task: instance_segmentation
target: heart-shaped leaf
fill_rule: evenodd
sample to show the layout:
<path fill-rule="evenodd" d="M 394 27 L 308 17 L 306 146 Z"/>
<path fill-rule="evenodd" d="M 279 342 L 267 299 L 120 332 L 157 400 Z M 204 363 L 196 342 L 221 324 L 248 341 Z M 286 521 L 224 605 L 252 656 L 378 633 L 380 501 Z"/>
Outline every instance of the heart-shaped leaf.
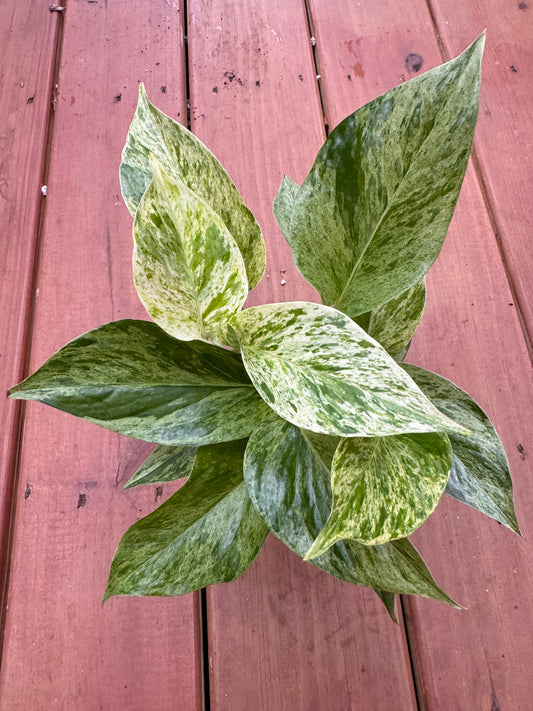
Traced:
<path fill-rule="evenodd" d="M 441 415 L 400 367 L 380 345 L 345 315 L 329 307 L 305 302 L 294 302 L 253 307 L 240 312 L 233 320 L 245 367 L 260 395 L 280 416 L 298 426 L 317 432 L 346 436 L 381 436 L 409 432 L 445 431 L 456 429 L 457 425 Z"/>
<path fill-rule="evenodd" d="M 468 437 L 455 434 L 449 435 L 453 453 L 451 473 L 446 490 L 447 494 L 493 518 L 518 534 L 520 532 L 513 505 L 512 482 L 503 445 L 488 417 L 469 395 L 447 379 L 416 366 L 404 365 L 405 369 L 441 412 L 451 417 L 472 432 Z"/>
<path fill-rule="evenodd" d="M 319 291 L 324 304 L 333 305 L 353 318 L 385 303 L 418 282 L 438 256 L 452 216 L 466 169 L 477 118 L 481 59 L 484 42 L 484 34 L 457 58 L 401 85 L 367 104 L 341 122 L 329 135 L 303 185 L 296 190 L 294 181 L 284 180 L 274 203 L 274 210 L 300 273 Z"/>
<path fill-rule="evenodd" d="M 254 432 L 249 440 L 245 456 L 245 479 L 252 502 L 273 533 L 302 558 L 326 522 L 332 506 L 331 477 L 327 463 L 338 440 L 305 431 L 280 420 Z M 366 546 L 354 541 L 337 542 L 322 555 L 310 561 L 319 568 L 345 581 L 373 587 L 377 590 L 393 593 L 417 594 L 454 604 L 450 599 L 435 583 L 424 562 L 410 542 L 406 539 L 375 546 Z"/>
<path fill-rule="evenodd" d="M 114 595 L 179 595 L 219 582 L 227 582 L 239 577 L 255 559 L 268 533 L 268 529 L 251 504 L 243 479 L 242 465 L 245 442 L 238 441 L 199 448 L 192 473 L 186 484 L 152 513 L 134 524 L 123 536 L 113 559 L 104 600 Z"/>
<path fill-rule="evenodd" d="M 189 477 L 194 465 L 197 450 L 196 446 L 185 445 L 177 446 L 159 445 L 147 458 L 140 467 L 124 486 L 124 488 L 131 488 L 143 484 L 162 483 Z"/>
<path fill-rule="evenodd" d="M 320 555 L 336 542 L 343 539 L 352 539 L 368 545 L 382 544 L 395 539 L 407 537 L 425 521 L 435 508 L 446 487 L 451 465 L 451 447 L 447 436 L 433 433 L 425 434 L 412 434 L 374 438 L 353 438 L 341 440 L 332 462 L 333 507 L 327 523 L 317 537 L 306 557 L 310 559 Z"/>
<path fill-rule="evenodd" d="M 123 197 L 132 215 L 134 216 L 142 196 L 152 180 L 152 170 L 150 166 L 150 156 L 155 157 L 171 180 L 184 184 L 214 211 L 224 223 L 236 242 L 243 256 L 250 289 L 258 283 L 264 272 L 266 260 L 265 246 L 259 227 L 224 168 L 204 144 L 185 128 L 152 105 L 148 100 L 144 86 L 140 84 L 138 106 L 131 124 L 122 156 L 120 179 Z"/>
<path fill-rule="evenodd" d="M 211 340 L 221 345 L 228 345 L 225 322 L 244 305 L 248 292 L 244 263 L 238 247 L 222 221 L 201 199 L 184 185 L 173 182 L 162 171 L 153 159 L 150 163 L 154 178 L 140 201 L 135 217 L 133 232 L 135 243 L 133 263 L 133 275 L 138 294 L 147 311 L 157 324 L 171 335 L 182 340 Z"/>
<path fill-rule="evenodd" d="M 258 395 L 249 379 L 238 355 L 221 348 L 200 342 L 180 342 L 170 337 L 155 324 L 143 321 L 124 320 L 107 324 L 73 340 L 54 355 L 35 373 L 10 391 L 10 398 L 37 400 L 120 433 L 146 441 L 169 445 L 205 444 L 247 437 L 253 429 L 275 416 Z"/>
<path fill-rule="evenodd" d="M 422 317 L 425 304 L 426 293 L 425 280 L 423 279 L 398 296 L 373 310 L 356 318 L 357 323 L 385 348 L 391 357 L 398 362 L 402 361 L 407 353 L 409 346 Z"/>

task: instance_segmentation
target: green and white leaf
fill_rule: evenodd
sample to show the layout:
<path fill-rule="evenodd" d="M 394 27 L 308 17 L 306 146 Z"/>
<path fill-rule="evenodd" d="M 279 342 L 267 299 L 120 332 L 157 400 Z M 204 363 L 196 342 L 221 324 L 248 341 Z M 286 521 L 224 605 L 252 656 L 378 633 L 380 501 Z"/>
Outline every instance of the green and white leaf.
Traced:
<path fill-rule="evenodd" d="M 310 173 L 297 192 L 292 181 L 284 181 L 273 208 L 300 272 L 319 292 L 324 303 L 338 308 L 353 318 L 380 306 L 415 284 L 423 277 L 438 256 L 452 216 L 466 169 L 477 118 L 481 59 L 484 42 L 484 34 L 459 57 L 395 88 L 364 106 L 341 122 L 332 132 L 318 154 Z"/>
<path fill-rule="evenodd" d="M 206 444 L 247 437 L 254 428 L 276 417 L 255 391 L 237 354 L 203 342 L 180 342 L 170 337 L 155 324 L 145 321 L 123 320 L 105 325 L 75 339 L 50 358 L 40 369 L 10 391 L 10 397 L 17 399 L 37 400 L 112 430 L 141 440 L 169 445 Z"/>
<path fill-rule="evenodd" d="M 317 537 L 306 557 L 310 559 L 320 555 L 336 542 L 345 539 L 353 539 L 367 545 L 377 545 L 410 535 L 426 520 L 436 507 L 445 489 L 451 466 L 451 447 L 447 436 L 433 433 L 370 438 L 358 438 L 342 439 L 333 458 L 331 473 L 332 477 L 333 507 L 327 523 Z"/>
<path fill-rule="evenodd" d="M 159 445 L 146 459 L 124 486 L 124 488 L 131 488 L 143 484 L 163 483 L 189 477 L 193 468 L 196 456 L 197 447 L 188 445 L 175 446 Z"/>
<path fill-rule="evenodd" d="M 299 427 L 326 434 L 369 437 L 390 435 L 408 432 L 453 431 L 458 425 L 441 415 L 403 370 L 380 345 L 345 315 L 329 307 L 305 302 L 293 302 L 252 307 L 240 312 L 233 320 L 244 364 L 257 390 L 264 399 L 280 416 Z"/>
<path fill-rule="evenodd" d="M 446 491 L 450 496 L 476 509 L 499 522 L 520 535 L 520 531 L 513 505 L 512 483 L 504 448 L 495 430 L 488 417 L 469 395 L 447 379 L 416 366 L 404 365 L 405 369 L 441 412 L 452 418 L 472 431 L 468 437 L 453 433 L 450 437 L 453 455 L 451 472 Z"/>
<path fill-rule="evenodd" d="M 274 199 L 273 208 L 274 213 L 282 234 L 286 236 L 290 234 L 291 220 L 294 209 L 295 203 L 300 187 L 296 182 L 292 180 L 289 176 L 285 175 L 282 180 L 280 187 Z"/>
<path fill-rule="evenodd" d="M 426 293 L 425 280 L 423 279 L 398 296 L 373 310 L 356 318 L 356 322 L 387 350 L 390 356 L 398 362 L 402 362 L 406 355 L 415 332 L 422 318 L 425 304 Z"/>
<path fill-rule="evenodd" d="M 266 261 L 265 245 L 259 227 L 227 173 L 217 159 L 202 142 L 185 128 L 152 105 L 148 100 L 144 86 L 140 84 L 137 111 L 132 121 L 122 155 L 120 178 L 123 198 L 133 217 L 142 197 L 152 179 L 150 156 L 155 157 L 171 180 L 182 183 L 212 209 L 224 223 L 236 242 L 243 256 L 250 289 L 259 282 L 264 272 Z"/>
<path fill-rule="evenodd" d="M 221 220 L 208 206 L 183 184 L 175 183 L 164 174 L 156 162 L 152 159 L 153 180 L 141 200 L 136 213 L 133 230 L 134 241 L 133 272 L 135 285 L 140 299 L 154 321 L 169 334 L 181 340 L 211 340 L 220 345 L 228 345 L 226 321 L 241 309 L 248 294 L 248 287 L 243 259 L 237 245 Z"/>
<path fill-rule="evenodd" d="M 219 582 L 228 582 L 240 576 L 256 557 L 268 533 L 268 528 L 252 506 L 244 483 L 242 466 L 245 441 L 199 447 L 192 474 L 186 484 L 152 513 L 135 524 L 123 535 L 113 560 L 104 600 L 114 595 L 180 595 Z"/>
<path fill-rule="evenodd" d="M 337 440 L 302 430 L 281 420 L 253 432 L 246 450 L 244 467 L 246 484 L 253 504 L 272 532 L 300 557 L 304 557 L 326 522 L 332 506 L 331 477 L 327 464 Z M 310 561 L 315 566 L 345 581 L 373 587 L 377 590 L 392 593 L 417 594 L 454 604 L 436 584 L 422 559 L 409 541 L 405 539 L 375 546 L 367 546 L 354 541 L 337 542 L 322 555 Z"/>

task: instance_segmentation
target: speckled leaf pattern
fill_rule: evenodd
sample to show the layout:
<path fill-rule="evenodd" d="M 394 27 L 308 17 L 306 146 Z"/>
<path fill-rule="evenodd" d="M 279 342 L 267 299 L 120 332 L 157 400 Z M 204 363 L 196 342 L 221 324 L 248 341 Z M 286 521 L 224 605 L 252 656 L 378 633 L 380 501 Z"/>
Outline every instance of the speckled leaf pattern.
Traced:
<path fill-rule="evenodd" d="M 243 479 L 243 457 L 245 442 L 241 441 L 199 447 L 192 474 L 183 487 L 152 513 L 135 524 L 124 534 L 113 559 L 104 600 L 114 595 L 179 595 L 219 582 L 227 582 L 239 577 L 254 560 L 268 533 L 268 529 L 251 504 Z"/>
<path fill-rule="evenodd" d="M 443 417 L 399 366 L 381 346 L 345 315 L 329 307 L 305 302 L 293 302 L 252 307 L 239 313 L 233 320 L 245 367 L 260 395 L 280 416 L 296 425 L 316 432 L 347 436 L 382 436 L 402 433 L 453 430 L 457 427 L 451 420 Z"/>
<path fill-rule="evenodd" d="M 337 443 L 337 438 L 310 433 L 281 420 L 255 431 L 250 438 L 245 455 L 245 479 L 252 502 L 273 533 L 300 557 L 304 557 L 318 534 L 325 524 L 332 506 L 330 471 L 327 464 Z M 435 583 L 424 562 L 410 542 L 405 539 L 376 546 L 366 546 L 354 541 L 343 541 L 335 544 L 322 555 L 309 562 L 344 581 L 372 587 L 386 593 L 418 594 L 452 604 L 451 600 Z"/>
<path fill-rule="evenodd" d="M 159 445 L 146 459 L 124 486 L 124 488 L 131 488 L 143 484 L 161 483 L 186 478 L 190 475 L 195 462 L 197 447 L 189 445 L 174 446 L 164 445 Z"/>
<path fill-rule="evenodd" d="M 519 534 L 520 532 L 513 505 L 512 483 L 505 451 L 496 431 L 487 416 L 469 395 L 447 379 L 416 366 L 404 365 L 406 370 L 441 412 L 449 416 L 469 429 L 472 433 L 468 437 L 455 434 L 450 436 L 453 454 L 451 474 L 445 492 L 460 501 L 473 507 Z"/>
<path fill-rule="evenodd" d="M 435 509 L 445 489 L 451 466 L 451 447 L 447 436 L 433 433 L 371 438 L 358 438 L 342 439 L 336 451 L 332 464 L 333 507 L 328 521 L 314 542 L 306 557 L 312 558 L 322 554 L 335 542 L 345 539 L 352 539 L 367 545 L 375 545 L 406 537 L 415 531 Z"/>
<path fill-rule="evenodd" d="M 284 181 L 281 195 L 275 200 L 275 212 L 300 272 L 320 293 L 324 303 L 335 306 L 353 318 L 387 302 L 420 280 L 438 256 L 451 219 L 467 165 L 477 118 L 481 59 L 484 42 L 484 34 L 459 57 L 403 84 L 367 104 L 339 124 L 332 132 L 319 152 L 309 175 L 296 193 L 294 184 Z"/>
<path fill-rule="evenodd" d="M 413 336 L 422 318 L 425 304 L 426 293 L 425 280 L 423 279 L 398 296 L 372 311 L 357 317 L 356 322 L 383 346 L 395 361 L 401 362 L 406 355 Z"/>
<path fill-rule="evenodd" d="M 155 324 L 143 321 L 123 320 L 105 325 L 73 340 L 54 355 L 35 373 L 10 391 L 10 397 L 20 399 L 37 400 L 120 433 L 142 440 L 168 445 L 205 444 L 231 440 L 248 436 L 255 427 L 273 418 L 273 413 L 258 395 L 249 379 L 238 355 L 221 348 L 201 342 L 180 342 L 170 337 Z"/>
<path fill-rule="evenodd" d="M 295 203 L 296 198 L 301 187 L 288 176 L 285 175 L 278 191 L 275 197 L 273 205 L 273 210 L 280 229 L 284 235 L 290 234 L 290 230 L 291 218 Z"/>
<path fill-rule="evenodd" d="M 155 162 L 151 161 L 153 180 L 140 202 L 135 218 L 133 230 L 135 245 L 133 259 L 134 282 L 140 299 L 150 315 L 159 326 L 176 338 L 183 340 L 210 340 L 221 345 L 228 345 L 226 321 L 241 308 L 248 294 L 248 288 L 243 260 L 237 245 L 221 220 L 210 208 L 183 184 L 174 183 L 163 173 Z"/>
<path fill-rule="evenodd" d="M 140 85 L 137 109 L 131 124 L 122 156 L 120 179 L 123 197 L 132 215 L 134 216 L 142 196 L 150 184 L 152 173 L 149 162 L 150 156 L 154 156 L 171 179 L 183 183 L 212 209 L 224 223 L 236 242 L 243 256 L 250 288 L 256 285 L 263 275 L 266 261 L 265 246 L 259 227 L 227 173 L 216 158 L 205 145 L 185 128 L 152 105 L 148 100 L 144 86 Z"/>

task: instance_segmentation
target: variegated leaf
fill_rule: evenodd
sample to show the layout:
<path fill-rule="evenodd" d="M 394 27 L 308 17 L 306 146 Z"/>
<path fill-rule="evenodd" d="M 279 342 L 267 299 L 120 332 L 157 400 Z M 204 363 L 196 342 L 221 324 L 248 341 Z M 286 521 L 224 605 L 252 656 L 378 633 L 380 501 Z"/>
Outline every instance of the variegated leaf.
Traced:
<path fill-rule="evenodd" d="M 338 540 L 352 539 L 367 545 L 376 545 L 408 536 L 424 522 L 436 507 L 445 489 L 451 466 L 451 447 L 447 436 L 433 433 L 425 434 L 412 434 L 374 438 L 353 438 L 341 440 L 332 462 L 333 507 L 327 522 L 306 555 L 308 559 L 319 556 Z"/>
<path fill-rule="evenodd" d="M 184 185 L 172 182 L 152 159 L 153 180 L 141 200 L 136 213 L 133 231 L 135 243 L 133 263 L 133 275 L 138 294 L 147 311 L 157 324 L 171 335 L 182 340 L 211 340 L 220 345 L 228 345 L 226 321 L 241 308 L 248 294 L 248 288 L 243 260 L 237 245 L 221 220 L 208 206 Z"/>
<path fill-rule="evenodd" d="M 245 442 L 238 441 L 199 448 L 192 473 L 188 482 L 151 514 L 137 522 L 124 534 L 113 559 L 104 600 L 114 595 L 180 595 L 219 582 L 227 582 L 239 577 L 254 560 L 268 533 L 268 529 L 251 504 L 243 479 L 242 465 Z"/>
<path fill-rule="evenodd" d="M 120 179 L 123 197 L 132 215 L 134 216 L 142 196 L 151 182 L 152 172 L 149 162 L 150 156 L 154 156 L 171 179 L 183 183 L 213 210 L 225 224 L 240 249 L 245 263 L 250 289 L 257 284 L 263 275 L 266 261 L 265 246 L 259 227 L 225 170 L 205 145 L 185 128 L 160 111 L 148 101 L 144 85 L 140 84 L 137 110 L 131 124 L 122 156 Z"/>
<path fill-rule="evenodd" d="M 245 366 L 260 395 L 280 416 L 298 426 L 317 432 L 346 436 L 381 436 L 401 433 L 456 430 L 457 425 L 441 415 L 403 370 L 380 345 L 345 315 L 329 307 L 305 302 L 292 302 L 253 307 L 242 311 L 233 319 Z"/>
<path fill-rule="evenodd" d="M 302 558 L 326 522 L 332 506 L 330 471 L 327 464 L 338 439 L 302 430 L 286 422 L 279 420 L 254 432 L 249 440 L 245 456 L 245 479 L 252 502 L 273 533 Z M 344 581 L 372 587 L 381 592 L 424 595 L 453 605 L 451 600 L 436 584 L 419 554 L 408 540 L 400 540 L 376 546 L 366 546 L 354 541 L 337 542 L 322 555 L 309 562 Z"/>
<path fill-rule="evenodd" d="M 123 487 L 130 488 L 143 484 L 159 483 L 173 481 L 183 478 L 187 478 L 190 474 L 195 462 L 197 447 L 189 445 L 173 446 L 159 445 L 148 457 Z"/>
<path fill-rule="evenodd" d="M 282 180 L 280 187 L 275 197 L 273 205 L 273 210 L 280 229 L 285 236 L 290 234 L 291 226 L 291 218 L 294 208 L 296 198 L 301 187 L 286 174 Z"/>
<path fill-rule="evenodd" d="M 470 436 L 450 435 L 453 455 L 451 472 L 446 491 L 452 497 L 473 507 L 519 534 L 520 532 L 513 505 L 512 483 L 507 460 L 503 446 L 489 418 L 470 396 L 447 379 L 416 366 L 404 365 L 406 370 L 441 412 L 453 418 L 471 431 Z"/>
<path fill-rule="evenodd" d="M 484 34 L 457 58 L 394 88 L 349 116 L 334 129 L 321 149 L 307 178 L 297 192 L 292 182 L 284 181 L 274 209 L 299 271 L 320 292 L 324 304 L 333 305 L 353 318 L 385 303 L 418 282 L 438 256 L 452 216 L 466 169 L 477 118 L 481 59 L 484 42 Z"/>
<path fill-rule="evenodd" d="M 400 363 L 407 353 L 413 336 L 422 318 L 425 302 L 426 293 L 425 280 L 423 279 L 398 296 L 373 310 L 356 318 L 356 322 L 386 349 L 393 359 Z"/>
<path fill-rule="evenodd" d="M 40 401 L 117 432 L 146 441 L 170 445 L 214 443 L 246 437 L 259 425 L 276 417 L 254 390 L 238 355 L 218 347 L 200 342 L 180 342 L 170 337 L 155 324 L 143 321 L 124 320 L 107 324 L 73 340 L 54 355 L 38 371 L 10 391 L 11 398 Z"/>

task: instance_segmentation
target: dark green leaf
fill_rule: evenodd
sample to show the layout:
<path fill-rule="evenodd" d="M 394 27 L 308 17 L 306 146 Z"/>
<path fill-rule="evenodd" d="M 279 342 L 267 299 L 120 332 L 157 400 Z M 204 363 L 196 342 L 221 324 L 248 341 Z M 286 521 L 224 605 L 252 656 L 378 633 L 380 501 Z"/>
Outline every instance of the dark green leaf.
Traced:
<path fill-rule="evenodd" d="M 495 430 L 488 417 L 469 395 L 445 378 L 418 367 L 410 365 L 404 365 L 406 370 L 439 410 L 467 428 L 472 432 L 468 437 L 453 433 L 450 437 L 453 455 L 451 472 L 446 491 L 450 495 L 458 500 L 471 506 L 520 534 L 520 532 L 513 505 L 512 484 L 504 448 Z"/>
<path fill-rule="evenodd" d="M 413 336 L 422 318 L 425 303 L 426 291 L 424 278 L 406 291 L 379 307 L 356 318 L 356 322 L 387 350 L 390 356 L 399 363 L 403 360 L 407 352 Z"/>
<path fill-rule="evenodd" d="M 334 456 L 331 469 L 333 497 L 333 506 L 328 520 L 305 557 L 309 559 L 322 555 L 334 542 L 345 539 L 353 539 L 368 545 L 380 544 L 410 535 L 426 520 L 436 507 L 445 489 L 451 466 L 451 447 L 447 436 L 433 433 L 369 438 L 350 438 L 341 440 Z"/>
<path fill-rule="evenodd" d="M 453 213 L 468 161 L 477 117 L 481 59 L 484 42 L 484 34 L 459 57 L 403 84 L 367 104 L 339 124 L 332 132 L 318 154 L 311 172 L 296 193 L 294 185 L 285 181 L 274 207 L 281 228 L 291 248 L 298 270 L 319 292 L 325 304 L 332 305 L 353 317 L 376 308 L 403 292 L 421 279 L 438 256 Z"/>
<path fill-rule="evenodd" d="M 273 413 L 257 394 L 247 375 L 237 354 L 202 342 L 180 342 L 170 337 L 155 324 L 143 321 L 124 320 L 105 325 L 75 339 L 50 358 L 38 371 L 10 391 L 10 397 L 18 399 L 37 400 L 120 433 L 146 441 L 172 445 L 189 444 L 205 444 L 246 437 L 258 425 L 273 418 Z"/>
<path fill-rule="evenodd" d="M 245 456 L 245 479 L 252 502 L 273 533 L 298 555 L 304 557 L 318 534 L 325 524 L 332 506 L 330 472 L 323 459 L 327 462 L 335 437 L 328 447 L 324 439 L 317 444 L 316 436 L 280 420 L 254 432 L 250 438 Z M 424 562 L 410 542 L 404 539 L 380 545 L 367 546 L 354 541 L 345 541 L 337 543 L 319 557 L 309 562 L 344 581 L 373 587 L 385 592 L 421 595 L 454 604 L 433 580 Z"/>
<path fill-rule="evenodd" d="M 183 340 L 210 340 L 220 345 L 228 345 L 226 321 L 242 308 L 248 293 L 248 287 L 244 263 L 238 247 L 222 220 L 194 193 L 181 183 L 174 182 L 165 175 L 156 161 L 152 159 L 150 165 L 154 178 L 140 201 L 135 217 L 133 232 L 134 239 L 133 272 L 136 289 L 145 308 L 156 323 L 173 337 Z"/>
<path fill-rule="evenodd" d="M 256 388 L 264 399 L 280 416 L 296 425 L 316 432 L 347 436 L 380 436 L 402 433 L 453 430 L 457 427 L 452 421 L 443 417 L 399 366 L 381 346 L 345 315 L 329 307 L 305 302 L 293 302 L 252 307 L 237 314 L 233 319 L 245 366 Z"/>
<path fill-rule="evenodd" d="M 155 156 L 166 174 L 172 179 L 183 183 L 213 210 L 222 219 L 241 251 L 245 264 L 250 289 L 262 278 L 266 262 L 265 247 L 259 227 L 228 175 L 214 155 L 188 130 L 160 111 L 148 101 L 144 85 L 140 84 L 137 110 L 131 124 L 122 156 L 120 178 L 123 197 L 132 215 L 134 216 L 142 196 L 150 184 L 152 176 L 149 160 L 151 155 Z"/>
<path fill-rule="evenodd" d="M 192 474 L 184 486 L 151 514 L 134 524 L 123 536 L 113 559 L 104 600 L 114 595 L 180 595 L 219 582 L 228 582 L 240 576 L 253 561 L 265 540 L 268 529 L 251 504 L 243 481 L 242 464 L 245 441 L 199 447 Z"/>
<path fill-rule="evenodd" d="M 183 478 L 187 478 L 190 474 L 194 465 L 197 448 L 189 445 L 175 446 L 159 445 L 147 458 L 140 467 L 124 486 L 124 488 L 131 488 L 143 484 L 159 483 L 173 481 Z"/>
<path fill-rule="evenodd" d="M 397 624 L 398 622 L 395 612 L 395 594 L 377 589 L 374 589 L 376 593 L 386 608 L 389 615 L 392 621 Z"/>

